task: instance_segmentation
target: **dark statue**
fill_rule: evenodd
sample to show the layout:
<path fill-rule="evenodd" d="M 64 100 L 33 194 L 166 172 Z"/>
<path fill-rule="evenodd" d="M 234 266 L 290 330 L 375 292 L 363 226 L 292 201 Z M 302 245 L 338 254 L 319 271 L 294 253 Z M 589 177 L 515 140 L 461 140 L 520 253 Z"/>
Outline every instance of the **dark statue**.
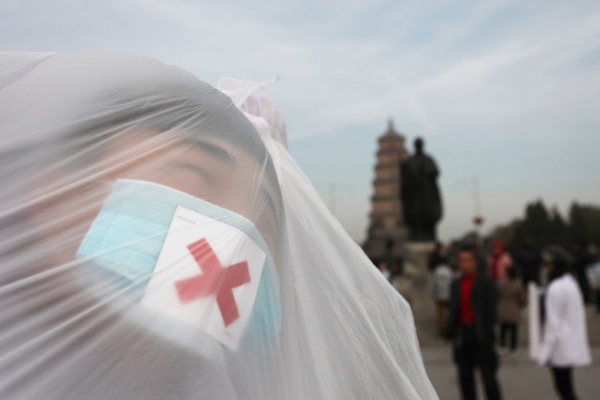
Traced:
<path fill-rule="evenodd" d="M 433 158 L 424 153 L 424 141 L 418 137 L 415 141 L 416 153 L 407 159 L 401 166 L 402 173 L 400 186 L 405 222 L 409 229 L 409 237 L 412 242 L 436 241 L 436 225 L 442 217 L 442 206 L 441 195 L 437 183 L 439 171 Z"/>

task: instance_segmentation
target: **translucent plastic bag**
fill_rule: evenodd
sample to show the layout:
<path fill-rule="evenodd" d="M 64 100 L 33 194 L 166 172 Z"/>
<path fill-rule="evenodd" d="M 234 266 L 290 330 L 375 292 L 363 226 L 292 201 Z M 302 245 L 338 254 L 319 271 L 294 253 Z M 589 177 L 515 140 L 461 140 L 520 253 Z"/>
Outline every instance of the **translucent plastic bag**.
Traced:
<path fill-rule="evenodd" d="M 226 95 L 184 71 L 148 58 L 109 52 L 69 54 L 1 53 L 0 60 L 0 263 L 0 398 L 13 399 L 334 399 L 437 398 L 423 368 L 410 308 L 382 277 L 327 210 L 286 149 L 287 139 L 282 117 L 271 99 L 252 104 L 255 88 L 235 105 Z M 232 80 L 230 89 L 243 85 Z"/>

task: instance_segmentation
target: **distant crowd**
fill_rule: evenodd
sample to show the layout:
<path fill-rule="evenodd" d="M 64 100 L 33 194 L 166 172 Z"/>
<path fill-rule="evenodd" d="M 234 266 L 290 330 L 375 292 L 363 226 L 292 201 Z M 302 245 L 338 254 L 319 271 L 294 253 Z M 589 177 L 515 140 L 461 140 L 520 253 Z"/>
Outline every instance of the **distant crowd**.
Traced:
<path fill-rule="evenodd" d="M 501 240 L 494 239 L 486 247 L 473 244 L 453 246 L 448 249 L 441 243 L 437 243 L 428 260 L 430 288 L 437 308 L 437 327 L 439 336 L 451 341 L 463 399 L 476 399 L 474 370 L 479 368 L 488 400 L 501 399 L 502 395 L 496 376 L 499 365 L 498 355 L 513 356 L 517 354 L 519 325 L 523 308 L 527 305 L 527 288 L 531 287 L 535 302 L 540 304 L 539 312 L 529 315 L 540 315 L 542 331 L 536 357 L 539 364 L 551 369 L 555 390 L 563 400 L 577 399 L 572 377 L 572 368 L 592 363 L 587 334 L 585 305 L 594 303 L 596 312 L 600 314 L 600 250 L 579 241 L 572 244 L 569 252 L 559 246 L 549 246 L 538 250 L 532 240 L 527 240 L 519 251 L 509 254 Z M 404 260 L 397 255 L 394 243 L 388 242 L 385 254 L 377 266 L 397 289 L 404 273 Z M 496 348 L 496 332 L 499 332 L 499 342 Z"/>
<path fill-rule="evenodd" d="M 497 283 L 499 303 L 498 315 L 500 324 L 505 323 L 512 323 L 516 303 L 525 306 L 525 292 L 529 283 L 533 282 L 538 286 L 546 286 L 549 281 L 548 272 L 544 268 L 543 249 L 537 249 L 532 239 L 526 240 L 521 249 L 513 254 L 509 253 L 500 239 L 493 239 L 488 246 L 482 246 L 472 245 L 477 257 L 478 272 L 486 274 Z M 567 270 L 576 280 L 585 304 L 594 304 L 596 312 L 600 314 L 600 248 L 581 242 L 573 242 L 570 249 L 570 253 L 561 248 L 567 264 Z M 440 302 L 443 310 L 445 301 L 449 300 L 449 287 L 452 280 L 458 273 L 457 256 L 460 246 L 448 249 L 438 241 L 434 250 L 430 255 L 428 264 L 431 275 L 431 283 L 434 299 Z M 547 246 L 552 249 L 559 246 Z"/>

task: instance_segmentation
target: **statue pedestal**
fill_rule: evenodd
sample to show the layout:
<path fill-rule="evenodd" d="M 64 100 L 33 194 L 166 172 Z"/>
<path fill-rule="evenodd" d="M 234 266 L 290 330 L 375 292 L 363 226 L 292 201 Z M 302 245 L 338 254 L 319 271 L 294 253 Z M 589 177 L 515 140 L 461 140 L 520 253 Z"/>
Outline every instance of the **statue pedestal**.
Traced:
<path fill-rule="evenodd" d="M 429 254 L 435 249 L 435 242 L 406 242 L 403 247 L 404 261 L 405 259 L 403 282 L 397 288 L 410 304 L 413 311 L 420 311 L 433 307 L 433 302 L 429 287 L 429 277 L 428 262 Z"/>

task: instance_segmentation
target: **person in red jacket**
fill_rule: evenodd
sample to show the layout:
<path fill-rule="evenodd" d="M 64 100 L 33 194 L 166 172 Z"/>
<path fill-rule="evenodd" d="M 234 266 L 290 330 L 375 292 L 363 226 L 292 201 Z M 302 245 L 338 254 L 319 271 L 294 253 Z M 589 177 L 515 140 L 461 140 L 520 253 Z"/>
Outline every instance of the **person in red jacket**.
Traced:
<path fill-rule="evenodd" d="M 503 279 L 506 275 L 507 269 L 513 265 L 513 261 L 510 255 L 504 248 L 504 244 L 502 240 L 498 239 L 494 239 L 491 243 L 492 253 L 489 258 L 488 262 L 490 275 L 495 281 L 499 281 Z"/>
<path fill-rule="evenodd" d="M 496 376 L 499 363 L 494 346 L 494 326 L 496 321 L 497 303 L 497 290 L 494 281 L 485 274 L 476 272 L 478 268 L 476 254 L 474 248 L 466 246 L 461 248 L 457 256 L 457 263 L 461 276 L 452 283 L 450 307 L 446 331 L 446 339 L 453 340 L 454 348 L 454 360 L 457 365 L 461 391 L 463 400 L 476 400 L 474 371 L 476 367 L 480 369 L 487 400 L 498 400 L 502 398 L 500 389 Z"/>

